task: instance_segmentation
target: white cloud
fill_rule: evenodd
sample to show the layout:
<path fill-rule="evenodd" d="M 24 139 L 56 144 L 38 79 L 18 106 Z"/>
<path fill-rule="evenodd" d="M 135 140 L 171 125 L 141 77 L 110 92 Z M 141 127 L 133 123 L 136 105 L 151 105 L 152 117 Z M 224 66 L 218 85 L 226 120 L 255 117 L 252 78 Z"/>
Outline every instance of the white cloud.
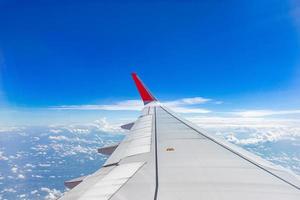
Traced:
<path fill-rule="evenodd" d="M 79 125 L 71 125 L 63 128 L 67 129 L 67 130 L 72 133 L 85 134 L 91 133 L 90 132 L 90 130 L 88 126 L 86 125 L 81 125 L 83 126 Z"/>
<path fill-rule="evenodd" d="M 17 167 L 12 167 L 11 170 L 13 173 L 17 173 L 18 169 Z"/>
<path fill-rule="evenodd" d="M 123 124 L 117 123 L 113 123 L 107 120 L 107 118 L 103 117 L 91 123 L 74 124 L 64 125 L 56 125 L 55 128 L 50 130 L 49 132 L 57 134 L 58 133 L 63 133 L 64 131 L 68 131 L 68 132 L 81 135 L 81 134 L 85 135 L 90 133 L 93 132 L 100 132 L 98 131 L 109 133 L 119 133 L 124 131 L 119 127 Z M 50 135 L 48 139 L 53 140 L 61 141 L 60 140 L 68 141 L 89 142 L 76 137 L 78 138 L 70 138 L 63 135 Z M 50 126 L 54 128 L 54 125 Z M 51 131 L 55 130 L 55 132 Z"/>
<path fill-rule="evenodd" d="M 8 160 L 8 157 L 7 157 L 3 155 L 5 153 L 1 151 L 0 152 L 0 160 Z"/>
<path fill-rule="evenodd" d="M 167 106 L 181 106 L 192 105 L 196 105 L 206 103 L 210 101 L 211 101 L 211 99 L 200 97 L 193 97 L 191 98 L 184 98 L 172 101 L 162 102 Z"/>
<path fill-rule="evenodd" d="M 225 103 L 222 101 L 215 101 L 214 103 L 218 105 Z"/>
<path fill-rule="evenodd" d="M 29 193 L 34 194 L 38 193 L 38 190 L 34 190 Z"/>
<path fill-rule="evenodd" d="M 21 194 L 17 196 L 21 199 L 24 199 L 26 196 L 26 194 Z"/>
<path fill-rule="evenodd" d="M 73 147 L 74 152 L 79 153 L 90 154 L 95 152 L 95 149 L 93 149 L 79 145 Z"/>
<path fill-rule="evenodd" d="M 6 192 L 12 193 L 16 193 L 17 191 L 15 189 L 11 188 L 5 188 L 5 189 L 1 191 L 1 193 Z"/>
<path fill-rule="evenodd" d="M 220 136 L 226 139 L 231 142 L 242 145 L 257 144 L 268 142 L 275 142 L 281 140 L 287 140 L 291 141 L 300 140 L 300 120 L 276 119 L 254 118 L 213 117 L 207 117 L 199 116 L 197 117 L 189 117 L 188 119 L 204 129 L 210 132 Z"/>
<path fill-rule="evenodd" d="M 22 127 L 14 127 L 16 126 L 5 127 L 1 126 L 3 127 L 0 127 L 0 133 L 3 132 L 19 132 L 24 130 L 26 128 Z"/>
<path fill-rule="evenodd" d="M 284 127 L 288 126 L 293 127 L 298 126 L 299 123 L 300 125 L 300 120 L 292 119 L 279 119 L 281 118 L 275 119 L 259 117 L 230 117 L 208 116 L 194 116 L 192 117 L 185 117 L 189 120 L 203 127 L 238 127 L 242 126 L 253 127 Z"/>
<path fill-rule="evenodd" d="M 114 132 L 122 132 L 124 131 L 120 128 L 120 124 L 113 124 L 109 122 L 108 122 L 106 118 L 102 118 L 100 119 L 95 121 L 92 125 L 96 127 L 99 130 L 105 132 L 113 133 Z"/>
<path fill-rule="evenodd" d="M 137 111 L 142 109 L 143 107 L 142 101 L 140 100 L 124 100 L 126 101 L 122 101 L 111 104 L 97 105 L 65 105 L 63 106 L 51 107 L 51 109 L 64 110 L 100 110 L 119 111 L 123 111 L 121 110 L 128 111 Z"/>
<path fill-rule="evenodd" d="M 49 109 L 62 110 L 98 110 L 119 111 L 138 111 L 142 110 L 143 106 L 143 104 L 141 100 L 123 100 L 125 101 L 120 101 L 112 104 L 94 105 L 68 105 L 52 107 Z M 162 103 L 175 111 L 181 113 L 207 113 L 211 111 L 201 108 L 190 107 L 192 106 L 206 103 L 213 100 L 210 99 L 201 97 L 193 97 L 191 98 L 183 98 L 172 101 L 167 101 Z"/>
<path fill-rule="evenodd" d="M 81 138 L 76 136 L 77 137 L 67 137 L 63 135 L 59 135 L 57 136 L 49 136 L 48 139 L 54 141 L 65 141 L 73 143 L 73 144 L 77 142 L 89 144 L 96 143 L 97 145 L 98 141 L 92 141 Z"/>
<path fill-rule="evenodd" d="M 211 112 L 210 110 L 196 107 L 192 107 L 190 106 L 196 105 L 203 104 L 208 102 L 212 100 L 210 99 L 209 99 L 201 97 L 194 97 L 192 98 L 184 98 L 172 101 L 163 102 L 162 104 L 166 105 L 168 107 L 174 111 L 180 113 L 199 113 L 204 114 L 202 113 L 207 113 Z"/>
<path fill-rule="evenodd" d="M 32 138 L 34 142 L 35 141 L 39 141 L 40 139 L 40 138 L 35 136 L 35 137 Z"/>
<path fill-rule="evenodd" d="M 173 110 L 175 112 L 179 113 L 183 113 L 187 114 L 190 113 L 196 113 L 201 114 L 210 113 L 211 111 L 207 109 L 197 108 L 190 108 L 178 106 L 169 106 L 169 108 Z"/>
<path fill-rule="evenodd" d="M 18 177 L 20 179 L 25 179 L 25 176 L 23 174 L 19 174 Z"/>
<path fill-rule="evenodd" d="M 61 157 L 72 156 L 80 154 L 93 155 L 95 155 L 97 148 L 93 147 L 91 147 L 84 145 L 76 144 L 78 145 L 68 144 L 62 144 L 54 143 L 50 145 L 53 149 L 55 151 L 59 153 Z"/>
<path fill-rule="evenodd" d="M 237 115 L 243 117 L 262 117 L 276 115 L 285 115 L 296 114 L 300 114 L 300 110 L 248 110 L 244 111 L 232 112 L 232 114 Z"/>
<path fill-rule="evenodd" d="M 47 193 L 46 197 L 45 195 L 45 200 L 55 200 L 59 198 L 61 196 L 62 196 L 63 193 L 60 191 L 55 189 L 51 189 L 46 187 L 42 187 L 40 190 Z"/>
<path fill-rule="evenodd" d="M 51 140 L 55 140 L 62 141 L 63 140 L 67 141 L 70 139 L 65 136 L 61 135 L 58 136 L 49 136 L 48 138 Z"/>
<path fill-rule="evenodd" d="M 47 145 L 43 145 L 39 144 L 33 147 L 31 147 L 31 149 L 36 151 L 39 152 L 43 152 L 48 150 L 48 146 Z"/>
<path fill-rule="evenodd" d="M 258 144 L 266 142 L 275 142 L 281 140 L 294 140 L 295 138 L 300 136 L 296 136 L 292 133 L 287 132 L 290 131 L 287 127 L 284 132 L 281 130 L 277 129 L 271 130 L 266 130 L 257 128 L 255 129 L 251 129 L 247 130 L 250 132 L 245 132 L 243 136 L 244 137 L 246 136 L 247 138 L 243 138 L 237 137 L 235 133 L 232 132 L 228 135 L 226 137 L 227 140 L 234 143 L 244 145 L 254 144 Z"/>
<path fill-rule="evenodd" d="M 61 133 L 63 131 L 59 129 L 52 129 L 50 130 L 49 131 L 49 132 L 54 133 Z"/>
<path fill-rule="evenodd" d="M 33 178 L 43 178 L 43 176 L 39 175 L 32 175 Z"/>
<path fill-rule="evenodd" d="M 46 164 L 40 163 L 39 166 L 42 167 L 50 167 L 52 165 L 50 164 Z"/>

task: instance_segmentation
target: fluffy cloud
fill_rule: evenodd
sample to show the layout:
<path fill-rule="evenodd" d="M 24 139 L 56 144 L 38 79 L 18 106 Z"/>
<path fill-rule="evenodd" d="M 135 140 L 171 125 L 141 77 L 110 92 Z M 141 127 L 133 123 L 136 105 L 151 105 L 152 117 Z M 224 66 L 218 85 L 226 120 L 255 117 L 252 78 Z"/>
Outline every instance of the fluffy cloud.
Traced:
<path fill-rule="evenodd" d="M 162 103 L 174 111 L 180 113 L 199 113 L 204 114 L 202 113 L 207 113 L 211 112 L 210 110 L 196 107 L 193 107 L 196 105 L 203 104 L 208 102 L 212 100 L 210 99 L 209 99 L 201 97 L 195 97 L 191 98 L 184 98 L 172 101 L 164 102 Z"/>
<path fill-rule="evenodd" d="M 51 109 L 62 110 L 98 110 L 119 111 L 140 111 L 143 107 L 143 105 L 141 100 L 126 100 L 118 102 L 112 104 L 94 105 L 70 105 L 51 107 Z M 161 102 L 165 105 L 177 112 L 182 113 L 209 113 L 210 111 L 206 109 L 192 107 L 190 106 L 202 104 L 212 101 L 211 99 L 200 97 L 193 97 L 191 98 L 184 98 L 171 101 Z"/>
<path fill-rule="evenodd" d="M 244 127 L 242 126 L 251 127 L 284 127 L 288 126 L 293 127 L 297 127 L 300 123 L 300 121 L 296 119 L 284 119 L 280 118 L 272 119 L 274 118 L 253 117 L 231 117 L 209 116 L 195 116 L 191 117 L 187 116 L 186 118 L 191 121 L 203 127 Z"/>
<path fill-rule="evenodd" d="M 277 115 L 287 115 L 296 114 L 300 114 L 300 110 L 248 110 L 244 111 L 232 112 L 232 114 L 237 115 L 243 117 L 261 117 Z"/>
<path fill-rule="evenodd" d="M 121 124 L 117 123 L 113 123 L 109 121 L 105 117 L 94 121 L 95 122 L 89 123 L 76 124 L 62 125 L 51 125 L 51 130 L 50 128 L 49 132 L 54 134 L 63 133 L 64 131 L 68 131 L 68 132 L 81 135 L 86 134 L 88 134 L 92 132 L 98 132 L 115 133 L 119 133 L 125 131 L 120 128 Z M 66 137 L 67 136 L 59 135 L 53 135 L 49 136 L 49 139 L 54 140 L 60 140 L 71 141 L 71 139 Z M 81 140 L 78 138 L 77 138 L 77 139 Z"/>
<path fill-rule="evenodd" d="M 53 107 L 50 109 L 65 110 L 100 110 L 119 111 L 123 111 L 121 110 L 130 111 L 138 111 L 142 109 L 143 107 L 143 105 L 141 101 L 139 100 L 124 100 L 126 101 L 122 101 L 111 104 L 95 105 L 68 105 Z"/>
<path fill-rule="evenodd" d="M 109 122 L 108 122 L 106 118 L 102 118 L 100 119 L 95 121 L 92 125 L 97 128 L 97 129 L 101 131 L 111 133 L 118 132 L 122 132 L 124 131 L 120 128 L 120 124 L 113 124 Z"/>
<path fill-rule="evenodd" d="M 46 187 L 42 187 L 40 190 L 43 192 L 45 192 L 48 194 L 45 196 L 45 200 L 55 200 L 59 198 L 61 195 L 62 197 L 62 192 L 58 190 L 54 189 L 51 189 Z"/>
<path fill-rule="evenodd" d="M 242 145 L 257 144 L 267 142 L 275 142 L 281 140 L 288 140 L 292 141 L 296 140 L 300 141 L 300 125 L 299 120 L 274 119 L 256 118 L 243 118 L 221 117 L 190 117 L 188 119 L 204 129 L 208 131 L 216 134 L 234 143 Z"/>
<path fill-rule="evenodd" d="M 255 118 L 221 117 L 209 117 L 197 116 L 187 118 L 202 128 L 206 131 L 216 134 L 233 143 L 241 145 L 253 145 L 260 144 L 268 142 L 272 142 L 283 141 L 283 140 L 292 142 L 296 141 L 300 141 L 300 121 L 298 120 L 277 119 Z"/>
<path fill-rule="evenodd" d="M 0 192 L 2 193 L 6 193 L 4 192 L 12 193 L 16 193 L 17 191 L 15 189 L 11 188 L 5 188 L 5 189 Z"/>
<path fill-rule="evenodd" d="M 200 97 L 194 97 L 190 98 L 184 98 L 172 101 L 168 101 L 163 103 L 164 104 L 171 107 L 173 106 L 177 106 L 194 105 L 206 103 L 210 101 L 211 101 L 211 99 Z"/>
<path fill-rule="evenodd" d="M 59 129 L 50 129 L 49 132 L 54 133 L 61 133 L 63 131 Z"/>
<path fill-rule="evenodd" d="M 8 160 L 8 159 L 5 155 L 4 157 L 4 152 L 0 151 L 0 160 Z"/>
<path fill-rule="evenodd" d="M 13 173 L 17 173 L 18 169 L 17 167 L 12 167 L 11 170 Z"/>
<path fill-rule="evenodd" d="M 25 179 L 25 176 L 23 174 L 19 174 L 18 177 L 18 179 Z"/>
<path fill-rule="evenodd" d="M 24 128 L 26 127 L 19 127 L 11 126 L 9 127 L 0 127 L 0 133 L 3 132 L 20 132 L 26 129 Z"/>
<path fill-rule="evenodd" d="M 61 135 L 57 136 L 54 136 L 50 135 L 49 138 L 51 140 L 56 140 L 60 141 L 64 140 L 69 141 L 70 139 L 65 136 Z"/>
<path fill-rule="evenodd" d="M 197 108 L 191 108 L 179 106 L 169 106 L 174 112 L 188 114 L 194 113 L 201 114 L 210 113 L 211 111 L 207 109 Z"/>
<path fill-rule="evenodd" d="M 300 134 L 299 129 L 296 131 L 291 128 L 285 127 L 287 128 L 276 128 L 272 129 L 256 128 L 244 128 L 243 133 L 244 134 L 238 134 L 239 130 L 235 130 L 233 129 L 228 133 L 230 134 L 223 133 L 223 135 L 226 135 L 226 139 L 231 142 L 238 144 L 244 145 L 248 145 L 259 144 L 267 142 L 276 142 L 282 140 L 288 140 L 293 141 L 297 139 L 297 137 L 299 141 L 300 137 Z"/>

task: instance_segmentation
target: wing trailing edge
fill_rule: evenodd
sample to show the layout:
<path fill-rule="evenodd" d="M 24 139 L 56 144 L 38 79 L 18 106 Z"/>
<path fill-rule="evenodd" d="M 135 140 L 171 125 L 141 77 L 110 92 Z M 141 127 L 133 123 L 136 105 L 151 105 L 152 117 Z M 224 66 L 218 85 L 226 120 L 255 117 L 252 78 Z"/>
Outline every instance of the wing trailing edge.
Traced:
<path fill-rule="evenodd" d="M 143 83 L 137 75 L 136 73 L 132 73 L 132 77 L 138 90 L 141 97 L 144 103 L 144 105 L 145 105 L 153 101 L 157 101 L 157 100 L 151 93 Z"/>

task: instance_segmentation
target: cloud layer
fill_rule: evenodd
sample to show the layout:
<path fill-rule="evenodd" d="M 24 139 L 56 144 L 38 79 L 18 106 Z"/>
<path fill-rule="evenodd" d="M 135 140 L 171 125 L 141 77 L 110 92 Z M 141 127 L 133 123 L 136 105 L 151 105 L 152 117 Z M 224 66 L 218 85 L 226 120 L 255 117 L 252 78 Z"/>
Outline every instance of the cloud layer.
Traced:
<path fill-rule="evenodd" d="M 210 104 L 220 105 L 224 103 L 221 101 L 217 101 L 212 99 L 201 97 L 193 97 L 189 98 L 183 98 L 172 101 L 166 101 L 161 103 L 174 111 L 180 113 L 189 114 L 203 114 L 212 113 L 218 116 L 220 113 L 229 117 L 255 118 L 274 116 L 299 115 L 300 113 L 300 109 L 286 110 L 276 110 L 268 109 L 252 110 L 242 109 L 235 111 L 231 111 L 223 112 L 213 111 L 204 107 Z M 67 105 L 51 107 L 50 109 L 57 110 L 95 110 L 118 111 L 139 111 L 143 109 L 143 105 L 141 100 L 136 99 L 134 100 L 124 100 L 109 104 L 87 105 Z"/>
<path fill-rule="evenodd" d="M 143 107 L 143 105 L 141 100 L 123 100 L 125 101 L 121 101 L 114 103 L 110 104 L 88 105 L 65 105 L 61 106 L 51 107 L 51 109 L 60 110 L 97 110 L 118 111 L 140 111 Z M 203 108 L 195 107 L 194 106 L 212 101 L 211 99 L 200 97 L 195 97 L 191 98 L 186 98 L 178 99 L 173 101 L 161 102 L 165 105 L 177 112 L 182 113 L 208 113 L 212 111 Z"/>
<path fill-rule="evenodd" d="M 300 110 L 296 109 L 294 110 L 251 110 L 241 111 L 233 112 L 234 115 L 237 115 L 243 117 L 263 117 L 268 116 L 281 115 L 285 115 L 300 114 Z"/>

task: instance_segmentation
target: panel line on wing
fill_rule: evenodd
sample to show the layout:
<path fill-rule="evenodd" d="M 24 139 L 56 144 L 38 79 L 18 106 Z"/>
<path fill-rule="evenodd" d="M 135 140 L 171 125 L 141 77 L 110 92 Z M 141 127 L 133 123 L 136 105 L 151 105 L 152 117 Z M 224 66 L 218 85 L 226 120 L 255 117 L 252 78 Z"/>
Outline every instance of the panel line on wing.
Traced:
<path fill-rule="evenodd" d="M 157 124 L 156 107 L 154 107 L 154 131 L 155 147 L 155 173 L 156 177 L 155 188 L 154 200 L 157 200 L 158 190 L 159 185 L 158 172 L 158 158 L 157 141 Z"/>

